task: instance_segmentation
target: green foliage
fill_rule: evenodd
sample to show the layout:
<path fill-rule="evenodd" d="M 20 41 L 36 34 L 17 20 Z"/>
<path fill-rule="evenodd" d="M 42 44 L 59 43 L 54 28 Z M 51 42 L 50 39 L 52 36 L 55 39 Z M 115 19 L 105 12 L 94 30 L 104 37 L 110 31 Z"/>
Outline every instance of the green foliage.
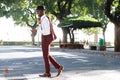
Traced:
<path fill-rule="evenodd" d="M 102 19 L 104 16 L 104 10 L 103 12 L 104 5 L 103 5 L 105 1 L 103 0 L 90 0 L 92 1 L 84 0 L 72 0 L 68 1 L 64 0 L 43 0 L 45 1 L 39 0 L 0 0 L 1 4 L 0 2 L 0 17 L 4 16 L 8 17 L 12 16 L 12 17 L 16 22 L 16 24 L 26 25 L 26 22 L 27 20 L 30 25 L 34 25 L 34 24 L 36 20 L 36 15 L 35 10 L 36 6 L 41 5 L 45 5 L 47 13 L 49 14 L 50 13 L 57 17 L 60 20 L 66 18 L 70 13 L 70 11 L 73 16 L 82 16 L 89 15 L 91 17 L 95 17 L 93 18 L 100 19 L 98 20 L 104 22 L 105 17 L 104 19 Z M 69 3 L 71 1 L 73 1 L 72 6 L 73 7 L 69 9 L 71 10 L 68 10 L 68 5 L 70 5 L 66 3 Z M 69 21 L 68 23 L 65 19 L 64 22 L 61 23 L 66 25 L 71 24 L 71 21 L 73 22 L 74 20 Z M 74 22 L 75 24 L 76 26 L 76 22 Z M 75 19 L 77 20 L 76 17 Z M 83 20 L 85 20 L 84 18 Z M 84 22 L 83 24 L 85 24 Z M 65 5 L 66 4 L 66 7 Z"/>
<path fill-rule="evenodd" d="M 87 16 L 85 17 L 71 17 L 67 18 L 62 21 L 61 22 L 58 26 L 62 26 L 60 27 L 65 26 L 71 25 L 75 28 L 80 28 L 78 29 L 85 28 L 96 27 L 100 27 L 103 25 L 99 22 L 97 22 L 99 21 L 95 19 Z"/>
<path fill-rule="evenodd" d="M 53 15 L 61 22 L 59 26 L 68 25 L 74 25 L 75 28 L 79 28 L 83 27 L 85 28 L 92 27 L 101 26 L 101 23 L 98 22 L 102 22 L 105 25 L 108 21 L 104 13 L 104 4 L 105 0 L 0 0 L 0 17 L 6 16 L 8 19 L 8 17 L 12 17 L 16 24 L 19 25 L 26 25 L 26 23 L 29 27 L 34 28 L 36 27 L 36 14 L 35 10 L 38 5 L 44 5 L 46 8 L 46 13 L 50 15 L 50 18 Z M 72 17 L 75 16 L 86 16 L 86 15 L 90 17 Z M 62 29 L 64 33 L 66 30 Z M 115 1 L 115 4 L 113 5 L 117 5 Z M 70 17 L 71 18 L 66 18 L 66 17 Z M 116 1 L 117 1 L 118 0 L 114 0 Z M 117 9 L 119 8 L 114 8 Z M 93 19 L 94 18 L 96 19 Z"/>
<path fill-rule="evenodd" d="M 83 28 L 82 31 L 82 32 L 88 34 L 86 35 L 91 35 L 96 33 L 99 32 L 101 28 L 96 28 L 92 27 L 94 28 L 86 28 L 88 29 Z"/>
<path fill-rule="evenodd" d="M 35 9 L 38 3 L 39 4 L 42 2 L 38 0 L 2 0 L 4 1 L 0 1 L 1 3 L 0 2 L 1 7 L 0 5 L 0 10 L 1 14 L 0 12 L 0 17 L 5 16 L 8 18 L 8 17 L 12 17 L 15 22 L 15 24 L 19 25 L 23 25 L 21 26 L 26 25 L 27 25 L 32 28 L 33 28 L 37 27 L 35 26 L 36 22 L 36 14 Z"/>
<path fill-rule="evenodd" d="M 105 17 L 104 11 L 105 1 L 103 0 L 90 0 L 92 1 L 84 0 L 75 0 L 73 6 L 73 8 L 71 10 L 72 14 L 75 15 L 80 16 L 84 16 L 88 15 L 92 17 L 101 20 L 99 21 L 104 20 L 101 18 Z"/>
<path fill-rule="evenodd" d="M 75 28 L 80 28 L 78 29 L 85 28 L 97 27 L 101 27 L 103 25 L 99 22 L 90 21 L 88 20 L 89 21 L 84 20 L 86 21 L 82 20 L 76 20 L 78 21 L 73 21 L 73 26 L 75 26 Z"/>
<path fill-rule="evenodd" d="M 46 11 L 47 15 L 48 14 L 50 13 L 57 17 L 57 19 L 61 20 L 61 18 L 62 20 L 64 16 L 65 17 L 69 14 L 70 14 L 71 5 L 73 0 L 66 0 L 68 1 L 64 0 L 43 0 L 45 1 L 41 0 L 1 0 L 0 3 L 1 1 L 0 5 L 0 9 L 1 13 L 0 12 L 0 17 L 4 16 L 8 17 L 12 17 L 13 19 L 16 23 L 16 24 L 20 24 L 24 25 L 26 24 L 26 20 L 30 25 L 34 25 L 33 23 L 37 22 L 36 21 L 36 17 L 35 8 L 39 5 L 45 5 L 47 13 Z"/>
<path fill-rule="evenodd" d="M 118 7 L 119 3 L 119 0 L 114 0 L 112 6 L 117 7 Z"/>
<path fill-rule="evenodd" d="M 120 5 L 119 0 L 115 0 L 112 2 L 111 9 L 111 14 L 114 16 L 119 15 L 119 13 Z"/>

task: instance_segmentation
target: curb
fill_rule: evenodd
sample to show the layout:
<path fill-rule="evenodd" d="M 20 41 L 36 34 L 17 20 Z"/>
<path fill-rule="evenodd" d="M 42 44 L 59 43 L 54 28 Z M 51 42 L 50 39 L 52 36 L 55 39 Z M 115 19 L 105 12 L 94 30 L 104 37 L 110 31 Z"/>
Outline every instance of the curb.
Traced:
<path fill-rule="evenodd" d="M 102 51 L 96 50 L 82 49 L 67 49 L 55 48 L 51 48 L 51 51 L 56 51 L 69 52 L 77 52 L 87 54 L 96 54 L 101 56 L 105 56 L 117 58 L 120 58 L 120 52 L 108 51 Z"/>

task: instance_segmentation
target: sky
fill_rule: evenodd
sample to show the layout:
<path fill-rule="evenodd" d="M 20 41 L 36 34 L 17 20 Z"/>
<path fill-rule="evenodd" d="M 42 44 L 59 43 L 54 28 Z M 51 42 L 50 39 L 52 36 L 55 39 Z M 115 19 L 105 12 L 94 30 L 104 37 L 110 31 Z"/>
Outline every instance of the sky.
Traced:
<path fill-rule="evenodd" d="M 7 41 L 19 41 L 23 40 L 24 41 L 28 41 L 30 38 L 30 34 L 29 36 L 30 32 L 29 30 L 31 29 L 27 27 L 22 27 L 14 25 L 14 23 L 12 19 L 11 18 L 5 19 L 7 18 L 0 18 L 0 29 L 1 27 L 0 32 L 0 40 Z"/>
<path fill-rule="evenodd" d="M 11 18 L 7 18 L 7 19 L 3 17 L 4 18 L 0 18 L 0 40 L 5 41 L 31 41 L 31 34 L 30 36 L 31 32 L 31 28 L 27 27 L 23 27 L 15 25 L 13 20 Z M 111 41 L 113 42 L 114 40 L 114 26 L 111 22 L 110 24 L 109 22 L 108 27 L 106 31 L 106 41 L 111 42 Z M 57 36 L 57 40 L 55 41 L 59 41 L 62 37 L 62 30 L 56 26 L 54 25 L 55 32 Z M 79 40 L 83 40 L 87 38 L 86 37 L 81 31 L 77 31 L 77 35 Z M 39 33 L 38 33 L 35 38 L 36 41 L 40 41 L 41 39 L 41 37 Z M 93 36 L 90 36 L 91 41 L 95 40 L 93 38 Z M 97 37 L 99 38 L 103 38 L 102 35 L 102 34 Z M 111 34 L 112 32 L 113 34 Z"/>
<path fill-rule="evenodd" d="M 31 30 L 30 32 L 31 28 L 27 27 L 28 26 L 24 27 L 18 26 L 14 24 L 14 21 L 10 18 L 5 19 L 7 18 L 0 18 L 0 29 L 1 27 L 0 32 L 0 40 L 5 41 L 31 41 Z M 56 27 L 53 28 L 55 28 L 55 32 L 58 36 L 59 34 L 58 39 L 59 40 L 61 38 L 62 34 L 62 32 L 60 28 Z M 39 33 L 38 33 L 35 38 L 36 41 L 40 40 L 41 37 Z"/>

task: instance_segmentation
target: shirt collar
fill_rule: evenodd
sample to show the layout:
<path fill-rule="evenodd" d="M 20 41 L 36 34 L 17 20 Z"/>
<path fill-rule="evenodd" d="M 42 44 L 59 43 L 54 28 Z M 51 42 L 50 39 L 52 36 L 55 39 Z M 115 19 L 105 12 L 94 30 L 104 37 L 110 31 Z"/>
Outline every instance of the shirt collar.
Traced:
<path fill-rule="evenodd" d="M 41 18 L 42 21 L 44 19 L 46 15 L 43 15 Z"/>

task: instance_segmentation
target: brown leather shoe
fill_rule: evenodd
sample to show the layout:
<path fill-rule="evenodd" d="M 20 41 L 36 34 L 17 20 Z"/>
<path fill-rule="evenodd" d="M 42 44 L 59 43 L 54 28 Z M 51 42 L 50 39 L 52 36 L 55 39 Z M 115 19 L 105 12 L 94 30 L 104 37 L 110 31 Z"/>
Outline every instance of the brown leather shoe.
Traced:
<path fill-rule="evenodd" d="M 61 66 L 58 68 L 58 73 L 57 75 L 58 77 L 61 73 L 63 69 L 63 66 Z"/>
<path fill-rule="evenodd" d="M 45 73 L 42 75 L 38 75 L 41 77 L 51 77 L 51 74 L 49 73 Z"/>

